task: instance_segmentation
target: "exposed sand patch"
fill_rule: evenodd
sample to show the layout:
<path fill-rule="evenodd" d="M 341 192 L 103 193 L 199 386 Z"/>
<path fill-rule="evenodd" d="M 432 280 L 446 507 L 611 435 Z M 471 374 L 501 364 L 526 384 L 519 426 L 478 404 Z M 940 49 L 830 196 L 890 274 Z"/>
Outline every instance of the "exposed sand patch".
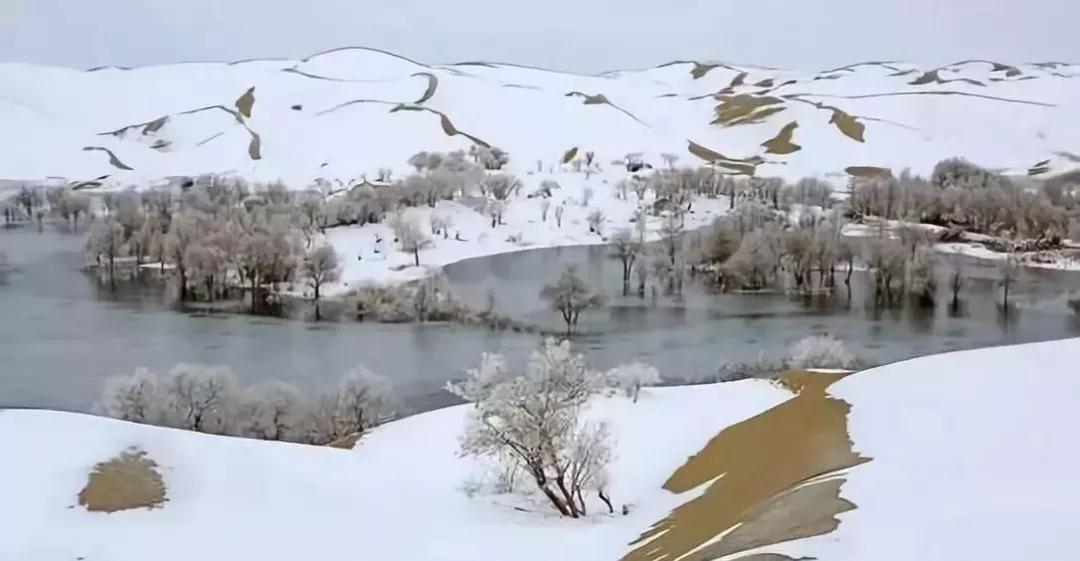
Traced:
<path fill-rule="evenodd" d="M 831 532 L 840 524 L 835 515 L 855 508 L 854 504 L 839 497 L 845 470 L 870 460 L 855 453 L 846 429 L 850 404 L 826 394 L 826 388 L 847 374 L 792 372 L 783 376 L 780 383 L 797 396 L 754 417 L 724 429 L 671 476 L 663 488 L 678 494 L 709 484 L 701 496 L 682 505 L 641 535 L 624 561 L 706 561 L 765 546 Z M 768 557 L 763 553 L 743 558 L 755 561 L 787 560 L 787 556 Z"/>
<path fill-rule="evenodd" d="M 254 93 L 255 88 L 254 86 L 250 88 L 235 101 L 235 106 L 240 114 L 247 118 L 251 118 L 253 106 L 255 99 Z"/>
<path fill-rule="evenodd" d="M 156 470 L 157 464 L 141 450 L 132 448 L 109 460 L 96 464 L 89 476 L 88 482 L 78 495 L 79 504 L 92 512 L 113 512 L 141 508 L 160 508 L 166 500 L 165 494 L 166 490 L 163 480 Z"/>
<path fill-rule="evenodd" d="M 784 126 L 778 134 L 761 145 L 766 148 L 766 153 L 776 154 L 781 155 L 790 154 L 801 149 L 800 145 L 793 143 L 793 138 L 794 130 L 798 127 L 798 123 L 794 121 Z"/>
<path fill-rule="evenodd" d="M 715 109 L 716 118 L 709 124 L 718 124 L 724 126 L 731 126 L 751 122 L 757 122 L 770 115 L 783 110 L 781 98 L 769 96 L 758 96 L 751 94 L 741 94 L 730 96 L 724 95 L 716 96 L 719 102 Z"/>

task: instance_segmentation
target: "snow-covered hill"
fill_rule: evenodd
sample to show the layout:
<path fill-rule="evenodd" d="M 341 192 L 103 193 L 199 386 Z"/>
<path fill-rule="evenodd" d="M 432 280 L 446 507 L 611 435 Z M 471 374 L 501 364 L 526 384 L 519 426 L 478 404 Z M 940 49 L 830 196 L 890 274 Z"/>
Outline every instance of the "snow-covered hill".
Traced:
<path fill-rule="evenodd" d="M 139 185 L 168 176 L 230 171 L 263 182 L 279 178 L 299 188 L 320 177 L 348 182 L 387 166 L 406 173 L 406 158 L 419 151 L 464 149 L 478 141 L 510 151 L 510 170 L 521 175 L 541 162 L 546 172 L 573 149 L 595 151 L 602 165 L 636 151 L 658 166 L 663 152 L 679 155 L 681 163 L 713 161 L 729 172 L 789 177 L 873 172 L 876 166 L 926 173 L 937 160 L 960 155 L 986 167 L 1040 175 L 1080 165 L 1080 66 L 1049 62 L 1012 65 L 988 61 L 965 61 L 941 68 L 920 68 L 908 63 L 870 62 L 808 74 L 745 66 L 677 61 L 657 68 L 584 76 L 502 64 L 475 63 L 429 66 L 374 49 L 346 48 L 295 61 L 282 60 L 183 64 L 132 69 L 104 68 L 87 71 L 20 64 L 0 64 L 0 178 L 37 179 L 58 175 L 73 181 L 108 176 L 107 185 Z"/>
<path fill-rule="evenodd" d="M 805 389 L 797 396 L 763 381 L 648 390 L 637 405 L 624 398 L 599 398 L 590 413 L 610 419 L 618 445 L 611 473 L 613 501 L 631 505 L 628 516 L 595 514 L 583 521 L 553 518 L 541 503 L 520 511 L 521 500 L 481 493 L 471 498 L 461 490 L 478 471 L 474 461 L 457 456 L 457 441 L 468 407 L 453 407 L 383 425 L 350 451 L 214 437 L 72 414 L 37 411 L 0 411 L 0 444 L 5 458 L 0 471 L 0 559 L 174 560 L 204 559 L 353 559 L 359 554 L 378 559 L 444 560 L 659 559 L 674 542 L 658 537 L 654 552 L 628 544 L 670 512 L 704 498 L 719 495 L 719 511 L 703 510 L 671 535 L 690 529 L 699 543 L 684 559 L 706 548 L 731 548 L 737 532 L 721 536 L 705 533 L 729 505 L 774 476 L 799 477 L 798 469 L 855 459 L 821 477 L 805 478 L 778 495 L 757 496 L 749 515 L 778 512 L 768 507 L 806 487 L 838 488 L 843 501 L 810 500 L 773 518 L 744 519 L 744 528 L 766 529 L 756 551 L 831 560 L 1006 560 L 1068 557 L 1073 547 L 1071 531 L 1080 512 L 1079 457 L 1071 431 L 1080 419 L 1074 400 L 1080 381 L 1069 369 L 1080 349 L 1079 339 L 925 357 L 859 373 L 834 383 L 816 398 Z M 135 446 L 158 464 L 167 500 L 160 508 L 101 513 L 78 507 L 77 496 L 94 465 Z M 664 491 L 685 470 L 712 457 L 731 468 L 682 493 Z M 814 528 L 822 534 L 771 544 L 775 534 Z M 725 441 L 747 444 L 740 455 L 714 448 Z M 780 431 L 761 430 L 780 420 Z M 725 480 L 751 484 L 724 487 Z"/>

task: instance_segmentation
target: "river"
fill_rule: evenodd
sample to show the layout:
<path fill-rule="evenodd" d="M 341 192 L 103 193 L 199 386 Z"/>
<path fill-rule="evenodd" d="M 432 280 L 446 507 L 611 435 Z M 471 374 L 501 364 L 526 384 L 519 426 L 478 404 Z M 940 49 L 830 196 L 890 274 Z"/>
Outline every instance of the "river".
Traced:
<path fill-rule="evenodd" d="M 282 378 L 308 390 L 334 385 L 348 369 L 362 365 L 387 376 L 394 384 L 407 414 L 453 403 L 443 385 L 477 363 L 481 352 L 503 352 L 513 366 L 521 364 L 540 336 L 449 324 L 389 325 L 346 321 L 317 323 L 234 314 L 183 313 L 168 303 L 159 287 L 122 285 L 115 294 L 81 271 L 83 238 L 46 228 L 42 233 L 31 227 L 0 229 L 0 248 L 13 268 L 0 290 L 0 407 L 36 407 L 81 411 L 91 411 L 107 376 L 130 373 L 139 365 L 162 371 L 181 361 L 229 365 L 243 382 Z M 966 267 L 971 279 L 962 290 L 962 313 L 952 313 L 947 307 L 874 310 L 865 289 L 864 275 L 856 274 L 850 301 L 843 293 L 830 299 L 806 301 L 779 294 L 712 294 L 698 283 L 687 283 L 682 300 L 621 295 L 621 264 L 608 258 L 603 247 L 573 247 L 524 251 L 465 261 L 444 268 L 455 295 L 481 308 L 491 292 L 500 311 L 520 321 L 558 330 L 560 320 L 545 308 L 537 293 L 567 263 L 577 263 L 590 283 L 612 295 L 607 307 L 584 316 L 575 343 L 593 367 L 604 368 L 637 358 L 655 364 L 669 381 L 694 380 L 711 375 L 721 363 L 782 356 L 791 343 L 813 333 L 832 333 L 869 361 L 882 362 L 953 349 L 1061 338 L 1080 334 L 1080 324 L 1064 304 L 1071 285 L 1080 287 L 1080 275 L 1053 271 L 1029 271 L 1011 292 L 1016 309 L 1003 316 L 990 265 L 969 260 Z"/>

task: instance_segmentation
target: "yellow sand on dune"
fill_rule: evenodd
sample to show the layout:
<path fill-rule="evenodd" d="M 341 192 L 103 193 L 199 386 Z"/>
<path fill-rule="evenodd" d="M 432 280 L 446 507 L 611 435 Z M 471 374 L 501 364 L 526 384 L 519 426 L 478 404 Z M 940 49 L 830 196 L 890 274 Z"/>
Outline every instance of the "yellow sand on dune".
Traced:
<path fill-rule="evenodd" d="M 845 470 L 870 460 L 853 452 L 847 429 L 848 403 L 827 394 L 825 389 L 845 375 L 795 372 L 784 375 L 779 383 L 796 394 L 793 398 L 758 415 L 723 430 L 670 477 L 663 488 L 678 494 L 709 484 L 702 495 L 681 505 L 641 535 L 623 561 L 674 561 L 681 560 L 706 561 L 778 543 L 831 532 L 839 525 L 836 514 L 856 508 L 854 504 L 839 497 Z M 760 552 L 743 558 L 749 561 L 777 561 L 788 557 Z"/>

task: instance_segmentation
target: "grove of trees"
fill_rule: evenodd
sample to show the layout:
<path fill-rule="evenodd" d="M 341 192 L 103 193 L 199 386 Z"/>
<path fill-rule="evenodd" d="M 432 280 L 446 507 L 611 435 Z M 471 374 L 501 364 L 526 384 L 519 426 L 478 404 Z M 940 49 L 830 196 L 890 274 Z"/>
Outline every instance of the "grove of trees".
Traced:
<path fill-rule="evenodd" d="M 164 374 L 139 367 L 132 376 L 120 376 L 108 379 L 99 402 L 102 413 L 110 417 L 133 422 L 216 434 L 321 445 L 331 444 L 359 434 L 394 417 L 395 398 L 388 380 L 360 367 L 347 373 L 336 389 L 315 395 L 306 395 L 291 385 L 276 380 L 244 388 L 228 367 L 193 364 L 178 364 Z"/>

